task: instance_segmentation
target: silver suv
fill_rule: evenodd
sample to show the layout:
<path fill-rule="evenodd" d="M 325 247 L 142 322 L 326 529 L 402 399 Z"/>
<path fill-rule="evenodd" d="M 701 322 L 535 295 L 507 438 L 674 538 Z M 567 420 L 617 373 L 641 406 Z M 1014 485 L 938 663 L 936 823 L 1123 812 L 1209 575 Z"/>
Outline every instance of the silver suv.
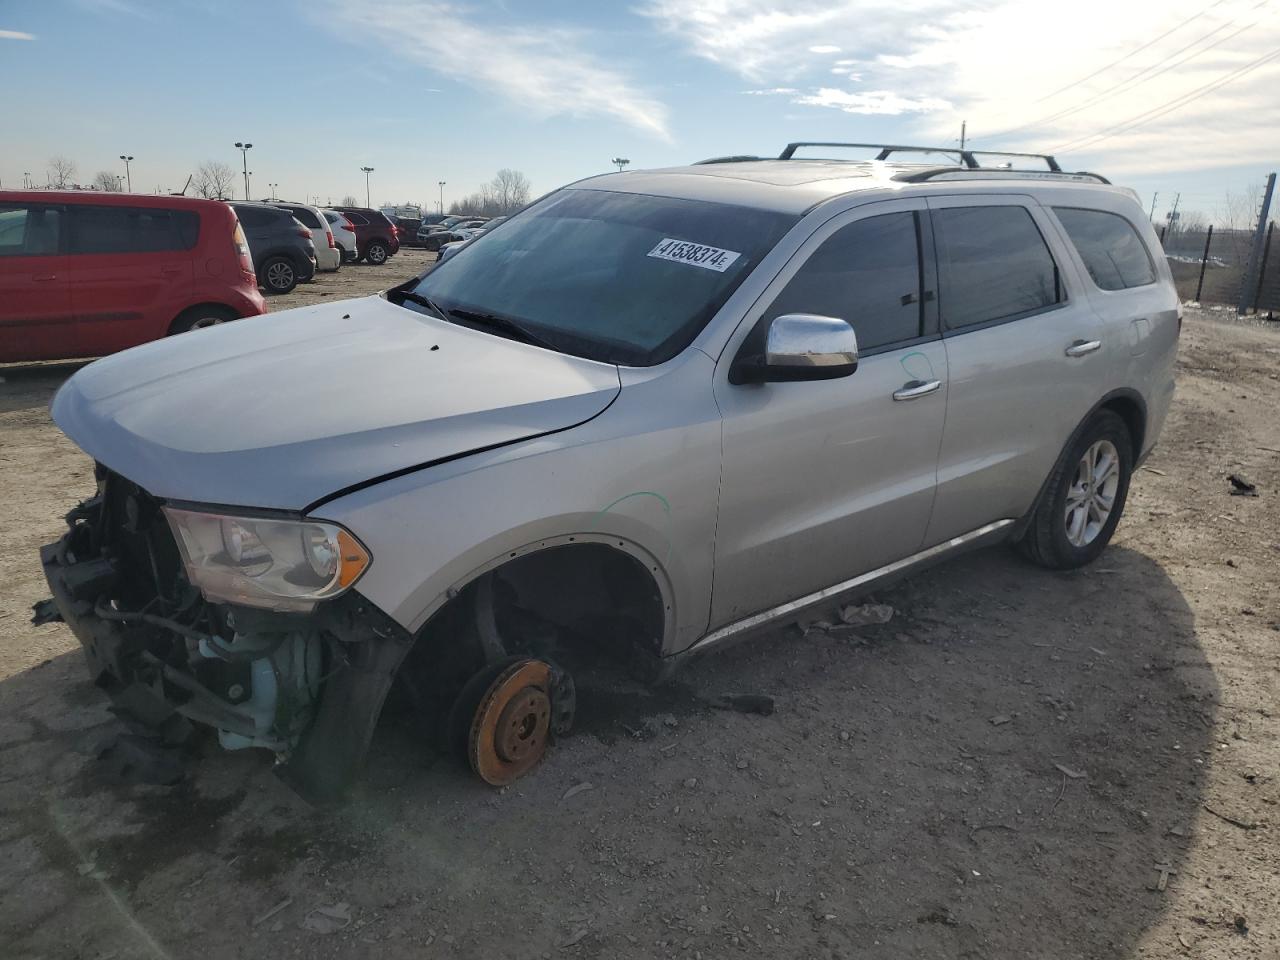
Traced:
<path fill-rule="evenodd" d="M 901 163 L 893 146 L 866 162 L 798 159 L 796 143 L 776 159 L 739 158 L 592 178 L 550 194 L 420 277 L 377 297 L 302 308 L 153 343 L 98 361 L 70 378 L 52 404 L 53 419 L 97 462 L 98 493 L 69 514 L 70 531 L 41 553 L 54 598 L 37 607 L 36 622 L 65 619 L 84 646 L 93 675 L 124 715 L 173 742 L 198 723 L 215 728 L 224 746 L 270 748 L 285 779 L 313 798 L 338 795 L 357 773 L 392 681 L 411 692 L 440 738 L 491 784 L 524 774 L 572 721 L 574 665 L 605 650 L 659 668 L 966 548 L 1008 540 L 1039 564 L 1064 569 L 1091 562 L 1105 547 L 1119 521 L 1134 468 L 1155 444 L 1171 399 L 1181 308 L 1157 239 L 1133 194 L 1096 175 L 1063 173 L 1051 156 L 1040 171 L 985 166 L 969 151 L 955 165 Z"/>

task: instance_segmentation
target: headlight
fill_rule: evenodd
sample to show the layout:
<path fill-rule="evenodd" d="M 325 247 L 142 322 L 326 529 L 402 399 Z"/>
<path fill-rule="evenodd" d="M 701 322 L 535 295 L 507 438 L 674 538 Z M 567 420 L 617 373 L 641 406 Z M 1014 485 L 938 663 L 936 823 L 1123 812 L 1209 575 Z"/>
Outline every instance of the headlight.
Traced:
<path fill-rule="evenodd" d="M 310 611 L 317 601 L 337 596 L 353 585 L 370 563 L 369 553 L 353 535 L 336 524 L 321 521 L 229 516 L 164 507 L 164 512 L 177 540 L 190 582 L 201 590 L 207 599 L 284 611 Z"/>

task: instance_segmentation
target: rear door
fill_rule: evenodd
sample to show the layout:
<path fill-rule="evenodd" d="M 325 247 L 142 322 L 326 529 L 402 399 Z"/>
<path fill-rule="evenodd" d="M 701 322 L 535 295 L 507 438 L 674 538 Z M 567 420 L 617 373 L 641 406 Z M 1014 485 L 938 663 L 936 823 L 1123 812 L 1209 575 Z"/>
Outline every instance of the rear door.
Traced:
<path fill-rule="evenodd" d="M 946 421 L 939 460 L 937 495 L 926 541 L 930 546 L 996 521 L 1024 516 L 1075 428 L 1102 396 L 1106 379 L 1100 324 L 1083 291 L 1082 283 L 1048 215 L 1031 197 L 1001 195 L 929 198 L 939 276 L 939 306 L 950 377 Z"/>
<path fill-rule="evenodd" d="M 0 361 L 52 359 L 76 356 L 73 334 L 74 320 L 70 304 L 66 255 L 62 251 L 62 236 L 66 211 L 59 205 L 20 203 L 0 203 Z"/>
<path fill-rule="evenodd" d="M 78 205 L 68 206 L 68 251 L 71 257 L 70 283 L 72 308 L 76 315 L 76 340 L 81 356 L 104 355 L 165 336 L 178 313 L 188 305 L 193 281 L 192 253 L 200 220 L 194 212 L 145 207 Z"/>
<path fill-rule="evenodd" d="M 721 489 L 715 551 L 712 629 L 842 582 L 917 552 L 925 536 L 935 489 L 937 460 L 946 407 L 947 359 L 935 325 L 933 261 L 920 255 L 927 246 L 928 214 L 922 201 L 886 201 L 833 217 L 809 238 L 744 321 L 745 330 L 781 314 L 810 313 L 848 320 L 859 339 L 859 368 L 846 378 L 823 381 L 733 385 L 726 374 L 738 345 L 725 351 L 716 370 L 715 395 L 723 417 Z"/>

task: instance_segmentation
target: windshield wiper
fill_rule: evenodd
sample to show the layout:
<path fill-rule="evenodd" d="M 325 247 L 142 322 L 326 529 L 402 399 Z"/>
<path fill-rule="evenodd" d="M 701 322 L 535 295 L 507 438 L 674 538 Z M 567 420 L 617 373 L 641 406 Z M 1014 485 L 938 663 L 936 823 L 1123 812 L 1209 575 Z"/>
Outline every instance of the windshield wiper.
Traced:
<path fill-rule="evenodd" d="M 518 340 L 548 349 L 561 352 L 559 348 L 543 337 L 531 331 L 516 321 L 500 315 L 458 307 L 454 307 L 450 312 L 452 317 L 456 317 L 501 331 Z"/>
<path fill-rule="evenodd" d="M 449 312 L 444 309 L 429 298 L 415 292 L 409 291 L 400 291 L 399 295 L 402 300 L 407 300 L 430 309 L 441 318 L 447 320 L 452 320 Z"/>

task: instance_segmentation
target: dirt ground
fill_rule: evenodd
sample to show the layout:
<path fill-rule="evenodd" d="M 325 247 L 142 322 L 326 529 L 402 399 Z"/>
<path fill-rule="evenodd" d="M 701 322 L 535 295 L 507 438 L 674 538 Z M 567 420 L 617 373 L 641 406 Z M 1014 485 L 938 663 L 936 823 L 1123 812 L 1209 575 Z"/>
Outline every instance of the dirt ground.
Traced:
<path fill-rule="evenodd" d="M 0 368 L 0 927 L 2 958 L 577 957 L 1129 958 L 1275 958 L 1280 955 L 1280 729 L 1277 573 L 1280 568 L 1280 332 L 1189 310 L 1182 342 L 1177 400 L 1158 451 L 1137 478 L 1115 544 L 1093 568 L 1065 575 L 1039 571 L 1000 547 L 952 561 L 876 597 L 898 611 L 890 623 L 843 637 L 788 628 L 699 663 L 656 691 L 625 684 L 583 690 L 578 728 L 527 781 L 495 792 L 385 723 L 355 799 L 338 810 L 311 810 L 272 776 L 270 756 L 209 750 L 188 781 L 174 788 L 111 785 L 94 753 L 116 728 L 65 626 L 30 627 L 28 606 L 45 595 L 36 549 L 59 534 L 61 514 L 90 491 L 91 465 L 48 421 L 47 402 L 76 364 Z M 353 295 L 414 274 L 427 257 L 406 253 L 382 268 L 348 267 L 271 306 Z M 721 694 L 774 696 L 772 717 L 716 709 Z M 1229 496 L 1232 471 L 1258 483 L 1258 498 Z"/>

